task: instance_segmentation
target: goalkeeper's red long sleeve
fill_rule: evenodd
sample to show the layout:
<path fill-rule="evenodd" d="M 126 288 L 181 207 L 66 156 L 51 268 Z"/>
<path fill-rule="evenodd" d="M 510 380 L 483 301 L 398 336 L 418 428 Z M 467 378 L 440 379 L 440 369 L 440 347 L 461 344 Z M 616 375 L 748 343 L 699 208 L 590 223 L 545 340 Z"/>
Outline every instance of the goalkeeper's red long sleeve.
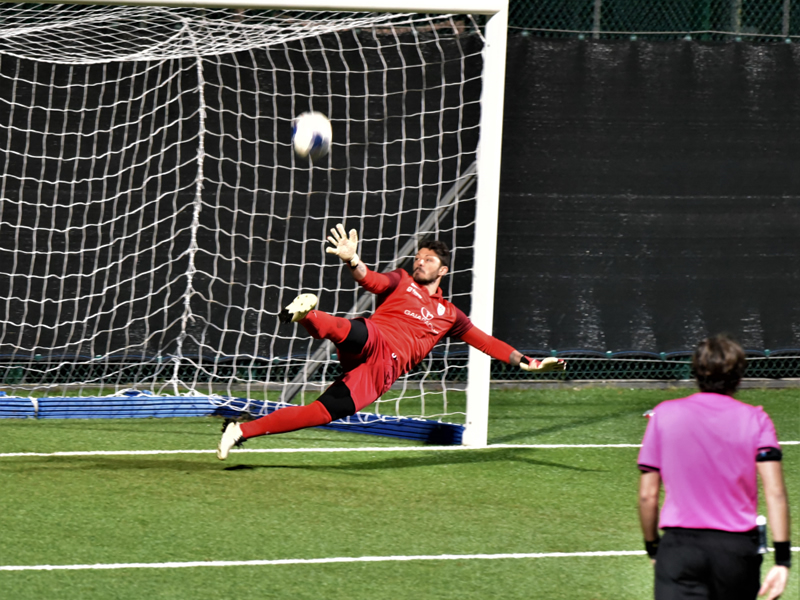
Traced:
<path fill-rule="evenodd" d="M 463 341 L 494 358 L 502 361 L 506 363 L 510 363 L 510 358 L 515 349 L 508 344 L 489 335 L 484 332 L 477 327 L 474 327 L 460 337 Z"/>

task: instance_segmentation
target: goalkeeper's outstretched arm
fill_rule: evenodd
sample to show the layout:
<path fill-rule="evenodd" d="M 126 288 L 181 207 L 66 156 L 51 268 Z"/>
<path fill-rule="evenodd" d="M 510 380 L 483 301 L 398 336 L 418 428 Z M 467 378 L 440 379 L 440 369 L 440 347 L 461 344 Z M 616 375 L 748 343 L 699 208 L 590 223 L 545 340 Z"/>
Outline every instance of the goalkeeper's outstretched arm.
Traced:
<path fill-rule="evenodd" d="M 477 327 L 474 326 L 461 337 L 463 341 L 494 358 L 519 368 L 524 371 L 537 372 L 563 371 L 566 367 L 565 361 L 552 357 L 548 357 L 541 360 L 531 358 L 524 355 L 506 343 L 485 333 Z"/>
<path fill-rule="evenodd" d="M 337 224 L 336 228 L 331 229 L 331 234 L 327 239 L 331 245 L 326 248 L 326 252 L 336 255 L 344 261 L 349 267 L 354 280 L 366 290 L 374 294 L 380 294 L 392 290 L 399 284 L 400 276 L 395 273 L 378 273 L 371 270 L 363 263 L 357 253 L 358 243 L 358 235 L 355 229 L 351 229 L 348 234 L 342 224 Z"/>

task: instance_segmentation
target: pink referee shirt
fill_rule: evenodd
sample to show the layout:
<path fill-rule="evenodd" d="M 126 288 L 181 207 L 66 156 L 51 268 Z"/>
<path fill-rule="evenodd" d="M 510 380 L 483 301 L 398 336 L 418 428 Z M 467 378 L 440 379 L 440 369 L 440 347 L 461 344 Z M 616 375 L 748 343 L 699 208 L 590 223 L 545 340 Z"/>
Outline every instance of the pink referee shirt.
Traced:
<path fill-rule="evenodd" d="M 752 530 L 756 526 L 757 508 L 757 488 L 756 457 L 760 448 L 780 448 L 772 421 L 760 406 L 756 407 L 738 401 L 728 396 L 708 393 L 698 393 L 686 398 L 663 402 L 655 408 L 647 426 L 638 460 L 640 466 L 659 470 L 665 489 L 665 499 L 660 515 L 659 527 L 699 528 L 739 532 Z"/>

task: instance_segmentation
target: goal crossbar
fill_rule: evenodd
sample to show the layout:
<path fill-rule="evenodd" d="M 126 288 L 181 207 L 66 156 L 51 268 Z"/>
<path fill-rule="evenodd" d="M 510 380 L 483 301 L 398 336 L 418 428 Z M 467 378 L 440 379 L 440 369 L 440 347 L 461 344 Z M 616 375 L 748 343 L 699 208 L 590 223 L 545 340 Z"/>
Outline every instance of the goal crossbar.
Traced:
<path fill-rule="evenodd" d="M 403 2 L 399 0 L 348 0 L 344 2 L 326 2 L 319 0 L 290 0 L 273 2 L 261 0 L 104 0 L 71 0 L 64 2 L 57 0 L 41 0 L 41 4 L 125 5 L 132 6 L 158 6 L 190 8 L 272 9 L 331 11 L 380 12 L 443 14 L 453 13 L 491 15 L 507 10 L 508 0 L 431 0 L 426 2 L 416 1 Z M 25 3 L 24 0 L 11 0 L 18 3 Z"/>

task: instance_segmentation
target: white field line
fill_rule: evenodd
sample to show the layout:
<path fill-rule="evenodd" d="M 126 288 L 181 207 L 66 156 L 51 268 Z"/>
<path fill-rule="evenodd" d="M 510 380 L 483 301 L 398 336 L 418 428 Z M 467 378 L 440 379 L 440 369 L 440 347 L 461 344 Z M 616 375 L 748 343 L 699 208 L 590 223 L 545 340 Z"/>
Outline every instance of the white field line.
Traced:
<path fill-rule="evenodd" d="M 73 565 L 12 565 L 0 566 L 0 571 L 35 571 L 145 569 L 220 567 L 265 566 L 346 563 L 434 561 L 525 559 L 553 558 L 604 557 L 629 556 L 641 556 L 647 553 L 642 550 L 635 551 L 617 551 L 526 553 L 490 554 L 470 554 L 456 555 L 452 554 L 432 555 L 342 557 L 303 559 L 250 560 L 246 561 L 203 561 L 148 563 L 77 564 Z M 800 547 L 792 547 L 792 552 L 800 552 Z"/>
<path fill-rule="evenodd" d="M 469 450 L 475 451 L 499 449 L 570 449 L 595 448 L 599 449 L 610 448 L 640 448 L 642 444 L 494 444 L 483 447 L 455 446 L 417 446 L 383 447 L 331 448 L 276 448 L 254 449 L 233 449 L 230 453 L 333 453 L 356 452 L 392 452 L 415 451 L 431 452 Z M 0 453 L 0 458 L 37 457 L 99 456 L 134 456 L 157 455 L 198 454 L 212 454 L 216 450 L 208 449 L 201 450 L 145 450 L 123 451 L 67 451 L 47 453 L 26 452 L 22 453 Z M 781 446 L 800 445 L 800 441 L 780 441 Z"/>
<path fill-rule="evenodd" d="M 410 446 L 388 447 L 318 448 L 269 448 L 257 449 L 235 448 L 231 450 L 231 454 L 262 453 L 327 453 L 425 451 L 429 452 L 471 450 L 476 451 L 501 448 L 541 448 L 545 449 L 558 448 L 639 448 L 639 444 L 583 445 L 520 445 L 499 444 L 477 448 L 462 446 Z M 212 448 L 201 450 L 145 450 L 123 451 L 68 451 L 48 453 L 0 453 L 0 458 L 31 457 L 84 456 L 152 455 L 187 454 L 207 454 L 216 453 Z"/>
<path fill-rule="evenodd" d="M 550 553 L 479 554 L 455 555 L 451 554 L 435 555 L 340 557 L 308 559 L 289 559 L 234 561 L 201 561 L 154 563 L 129 563 L 61 565 L 18 565 L 0 566 L 0 571 L 100 570 L 144 568 L 179 568 L 257 566 L 345 563 L 430 561 L 519 559 L 606 556 L 621 556 L 644 555 L 645 551 L 602 551 L 598 552 Z"/>

